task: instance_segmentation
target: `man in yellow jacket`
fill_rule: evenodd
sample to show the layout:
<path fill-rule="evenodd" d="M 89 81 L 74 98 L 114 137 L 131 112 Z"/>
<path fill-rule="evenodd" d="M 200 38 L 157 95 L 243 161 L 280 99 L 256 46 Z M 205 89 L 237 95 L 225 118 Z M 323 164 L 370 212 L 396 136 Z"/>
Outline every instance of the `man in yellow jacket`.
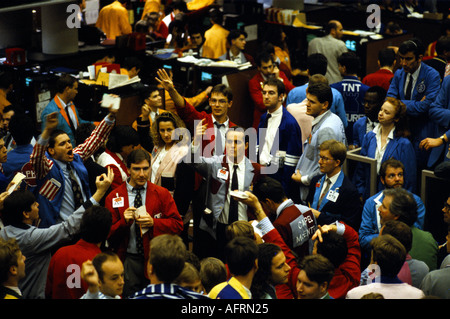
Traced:
<path fill-rule="evenodd" d="M 132 28 L 129 19 L 128 12 L 125 6 L 126 0 L 117 0 L 112 3 L 104 7 L 100 10 L 98 18 L 96 23 L 96 27 L 106 34 L 107 39 L 114 39 L 118 36 L 124 35 L 128 34 L 132 32 Z"/>

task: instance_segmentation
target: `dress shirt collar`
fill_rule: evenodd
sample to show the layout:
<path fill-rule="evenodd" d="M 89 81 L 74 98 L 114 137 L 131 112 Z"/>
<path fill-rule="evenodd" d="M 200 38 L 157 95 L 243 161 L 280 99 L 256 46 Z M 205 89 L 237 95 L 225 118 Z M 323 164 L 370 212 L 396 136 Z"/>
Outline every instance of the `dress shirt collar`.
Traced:
<path fill-rule="evenodd" d="M 277 219 L 278 217 L 285 208 L 289 206 L 291 206 L 295 203 L 291 200 L 293 199 L 288 199 L 286 200 L 279 205 L 276 211 L 276 213 Z"/>
<path fill-rule="evenodd" d="M 313 128 L 317 123 L 319 123 L 322 118 L 331 111 L 328 109 L 327 111 L 313 119 L 312 122 L 312 124 Z"/>

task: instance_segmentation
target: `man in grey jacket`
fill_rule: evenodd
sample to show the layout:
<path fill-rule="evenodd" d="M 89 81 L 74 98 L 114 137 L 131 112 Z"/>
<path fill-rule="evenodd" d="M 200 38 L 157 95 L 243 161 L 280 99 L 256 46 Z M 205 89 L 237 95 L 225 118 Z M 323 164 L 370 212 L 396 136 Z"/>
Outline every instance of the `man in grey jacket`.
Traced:
<path fill-rule="evenodd" d="M 97 205 L 103 197 L 111 185 L 114 175 L 109 168 L 108 173 L 98 176 L 96 182 L 97 189 L 96 193 L 79 208 L 64 222 L 45 228 L 38 228 L 39 218 L 39 206 L 33 193 L 27 190 L 18 190 L 11 193 L 3 202 L 4 212 L 2 216 L 4 222 L 7 226 L 0 230 L 0 237 L 6 240 L 12 237 L 16 239 L 23 254 L 27 260 L 25 270 L 25 277 L 19 283 L 19 287 L 22 292 L 25 299 L 45 299 L 45 288 L 48 268 L 51 257 L 52 250 L 70 241 L 80 230 L 80 224 L 83 213 L 93 205 Z"/>

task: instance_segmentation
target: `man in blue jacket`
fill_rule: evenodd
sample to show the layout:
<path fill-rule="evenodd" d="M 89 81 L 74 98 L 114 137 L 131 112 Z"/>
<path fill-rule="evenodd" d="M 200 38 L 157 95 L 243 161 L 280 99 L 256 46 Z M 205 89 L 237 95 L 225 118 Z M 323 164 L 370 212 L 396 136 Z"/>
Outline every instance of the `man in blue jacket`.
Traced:
<path fill-rule="evenodd" d="M 281 182 L 285 191 L 290 196 L 299 194 L 293 190 L 291 179 L 298 161 L 302 154 L 301 135 L 301 130 L 296 119 L 283 107 L 283 103 L 285 96 L 285 86 L 279 79 L 268 79 L 263 84 L 263 88 L 262 92 L 264 104 L 268 111 L 261 116 L 257 136 L 257 151 L 258 163 L 264 166 L 275 166 L 276 170 L 271 177 Z"/>
<path fill-rule="evenodd" d="M 440 88 L 440 78 L 439 74 L 436 70 L 422 62 L 424 54 L 425 48 L 422 42 L 418 38 L 413 38 L 402 43 L 399 47 L 398 54 L 402 68 L 396 71 L 388 91 L 387 95 L 401 100 L 407 107 L 407 114 L 410 119 L 410 127 L 412 135 L 412 143 L 416 153 L 417 163 L 417 167 L 419 171 L 426 168 L 429 155 L 428 151 L 419 149 L 420 141 L 428 137 L 432 137 L 437 136 L 436 125 L 430 120 L 429 111 L 433 106 L 433 102 L 437 96 Z"/>
<path fill-rule="evenodd" d="M 382 190 L 366 200 L 363 208 L 361 224 L 359 230 L 359 240 L 363 254 L 367 258 L 370 251 L 370 241 L 374 238 L 378 236 L 381 228 L 380 217 L 378 209 L 382 204 L 384 197 L 383 190 Z M 389 159 L 382 163 L 380 170 L 380 179 L 385 189 L 398 188 L 403 188 L 404 182 L 405 167 L 401 162 L 395 159 Z M 420 197 L 412 193 L 411 193 L 417 204 L 417 219 L 413 226 L 423 230 L 425 215 L 425 206 Z"/>
<path fill-rule="evenodd" d="M 45 130 L 46 116 L 54 112 L 58 112 L 58 124 L 57 129 L 65 131 L 70 138 L 74 148 L 76 146 L 75 141 L 74 134 L 79 125 L 86 123 L 92 123 L 92 122 L 84 120 L 79 116 L 78 111 L 73 102 L 78 92 L 78 80 L 69 74 L 63 74 L 56 82 L 56 88 L 57 92 L 55 96 L 44 109 L 41 115 L 42 130 Z"/>
<path fill-rule="evenodd" d="M 45 122 L 45 128 L 34 147 L 29 159 L 35 175 L 35 181 L 26 181 L 35 185 L 35 195 L 41 208 L 41 220 L 40 227 L 44 228 L 66 220 L 78 207 L 82 202 L 87 200 L 90 196 L 88 172 L 84 165 L 83 161 L 89 158 L 107 139 L 115 123 L 115 111 L 110 107 L 110 112 L 83 143 L 73 148 L 68 134 L 61 130 L 57 130 L 58 121 L 56 112 L 48 115 Z"/>

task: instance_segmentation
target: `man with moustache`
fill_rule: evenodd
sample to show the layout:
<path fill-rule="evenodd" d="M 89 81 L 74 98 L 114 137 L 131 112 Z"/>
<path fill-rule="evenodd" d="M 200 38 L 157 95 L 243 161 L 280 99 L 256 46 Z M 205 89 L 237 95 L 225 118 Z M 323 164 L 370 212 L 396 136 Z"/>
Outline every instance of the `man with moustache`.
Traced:
<path fill-rule="evenodd" d="M 85 142 L 73 148 L 71 139 L 65 131 L 57 129 L 58 123 L 58 112 L 50 113 L 45 119 L 45 124 L 43 132 L 34 147 L 29 160 L 35 175 L 35 179 L 28 179 L 27 183 L 35 187 L 35 195 L 41 208 L 41 222 L 39 227 L 45 228 L 65 220 L 85 201 L 91 197 L 88 174 L 83 162 L 96 152 L 99 147 L 106 141 L 115 123 L 115 116 L 117 111 L 110 108 L 109 114 L 98 125 Z"/>
<path fill-rule="evenodd" d="M 360 241 L 362 251 L 367 253 L 370 249 L 370 241 L 374 238 L 378 236 L 381 228 L 381 217 L 379 213 L 379 209 L 382 205 L 384 198 L 383 190 L 367 199 L 364 205 L 362 215 L 362 220 L 359 231 Z M 382 163 L 379 174 L 381 182 L 384 185 L 385 189 L 399 188 L 403 188 L 404 180 L 404 164 L 395 159 L 390 159 Z M 414 194 L 412 194 L 417 204 L 418 209 L 417 211 L 418 215 L 416 221 L 413 225 L 420 229 L 423 229 L 425 214 L 425 207 L 420 197 Z"/>

